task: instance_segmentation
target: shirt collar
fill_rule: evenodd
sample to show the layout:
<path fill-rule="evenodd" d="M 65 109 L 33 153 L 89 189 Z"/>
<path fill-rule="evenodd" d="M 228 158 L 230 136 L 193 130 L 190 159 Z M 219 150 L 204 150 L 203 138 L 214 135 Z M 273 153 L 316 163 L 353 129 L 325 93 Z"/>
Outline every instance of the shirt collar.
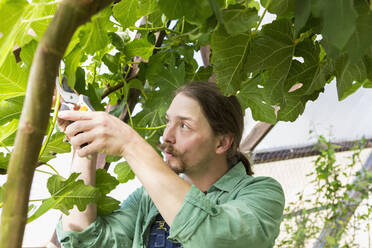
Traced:
<path fill-rule="evenodd" d="M 235 165 L 225 174 L 216 182 L 212 185 L 208 191 L 209 192 L 213 191 L 214 187 L 219 189 L 225 191 L 229 192 L 233 190 L 236 185 L 245 177 L 247 176 L 245 169 L 245 168 L 242 162 L 240 162 Z"/>

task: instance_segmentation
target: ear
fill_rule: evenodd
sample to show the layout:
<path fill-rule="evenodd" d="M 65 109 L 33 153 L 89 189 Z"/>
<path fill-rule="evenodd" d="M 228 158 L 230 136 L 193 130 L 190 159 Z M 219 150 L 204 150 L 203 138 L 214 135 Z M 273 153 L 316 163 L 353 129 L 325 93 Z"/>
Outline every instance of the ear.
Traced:
<path fill-rule="evenodd" d="M 226 135 L 221 135 L 218 137 L 216 151 L 217 154 L 222 154 L 226 152 L 231 146 L 233 142 L 234 138 L 232 134 L 224 134 Z"/>

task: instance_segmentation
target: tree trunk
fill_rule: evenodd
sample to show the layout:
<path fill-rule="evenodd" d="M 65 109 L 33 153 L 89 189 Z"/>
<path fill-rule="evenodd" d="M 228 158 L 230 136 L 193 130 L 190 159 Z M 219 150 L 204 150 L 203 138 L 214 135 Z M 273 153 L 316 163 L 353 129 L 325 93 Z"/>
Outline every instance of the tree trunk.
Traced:
<path fill-rule="evenodd" d="M 36 51 L 28 80 L 28 85 L 23 109 L 16 137 L 15 144 L 8 167 L 8 179 L 5 186 L 4 205 L 1 219 L 0 242 L 0 248 L 21 247 L 27 218 L 28 202 L 32 181 L 43 139 L 47 128 L 52 101 L 53 92 L 58 69 L 62 58 L 70 40 L 77 27 L 89 20 L 91 16 L 108 5 L 111 1 L 110 0 L 94 1 L 81 1 L 65 0 L 60 3 L 53 19 L 41 40 Z"/>

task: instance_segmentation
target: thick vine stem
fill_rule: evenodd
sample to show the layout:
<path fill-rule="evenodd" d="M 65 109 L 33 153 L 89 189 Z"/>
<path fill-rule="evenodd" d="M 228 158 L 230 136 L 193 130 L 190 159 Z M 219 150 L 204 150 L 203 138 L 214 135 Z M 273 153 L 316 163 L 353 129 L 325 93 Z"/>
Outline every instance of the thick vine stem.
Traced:
<path fill-rule="evenodd" d="M 58 68 L 65 51 L 70 40 L 77 27 L 89 20 L 91 16 L 110 4 L 112 0 L 83 0 L 79 1 L 71 0 L 63 0 L 59 5 L 55 15 L 47 30 L 41 40 L 36 51 L 29 76 L 26 96 L 15 142 L 15 146 L 11 156 L 8 168 L 8 179 L 5 188 L 3 212 L 1 217 L 0 236 L 0 248 L 10 248 L 21 247 L 26 223 L 29 197 L 31 185 L 39 154 L 43 138 L 46 132 L 51 108 L 53 92 Z"/>

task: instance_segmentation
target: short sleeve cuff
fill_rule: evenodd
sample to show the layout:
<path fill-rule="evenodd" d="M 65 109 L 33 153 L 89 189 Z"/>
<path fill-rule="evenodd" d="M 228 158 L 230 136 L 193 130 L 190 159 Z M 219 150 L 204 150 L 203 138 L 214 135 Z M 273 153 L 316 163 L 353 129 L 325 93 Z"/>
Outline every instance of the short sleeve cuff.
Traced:
<path fill-rule="evenodd" d="M 97 219 L 82 231 L 81 232 L 73 231 L 63 231 L 62 228 L 62 224 L 61 220 L 58 222 L 56 230 L 58 239 L 61 244 L 62 247 L 70 248 L 71 247 L 82 247 L 80 248 L 88 247 L 92 247 L 96 242 L 99 232 L 101 224 L 101 220 L 99 216 L 98 215 Z"/>

